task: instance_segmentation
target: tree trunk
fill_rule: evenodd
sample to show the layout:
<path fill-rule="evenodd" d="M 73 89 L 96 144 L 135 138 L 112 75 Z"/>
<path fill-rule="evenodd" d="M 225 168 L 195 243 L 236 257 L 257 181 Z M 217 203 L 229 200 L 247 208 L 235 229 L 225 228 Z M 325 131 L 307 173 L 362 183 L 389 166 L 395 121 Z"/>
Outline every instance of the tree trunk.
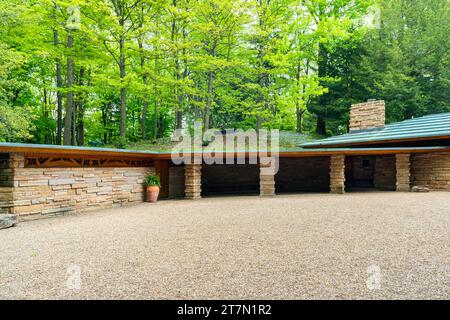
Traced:
<path fill-rule="evenodd" d="M 208 80 L 207 99 L 204 116 L 204 131 L 209 130 L 210 126 L 210 115 L 211 107 L 213 99 L 213 83 L 215 78 L 215 74 L 213 71 L 209 71 L 208 76 Z M 217 39 L 214 39 L 213 46 L 210 53 L 212 57 L 216 57 L 216 55 Z"/>
<path fill-rule="evenodd" d="M 104 130 L 103 133 L 103 143 L 106 144 L 108 143 L 108 133 L 106 129 L 107 127 L 107 110 L 106 112 L 107 105 L 103 105 L 101 112 L 102 114 L 102 122 Z"/>
<path fill-rule="evenodd" d="M 297 133 L 302 133 L 302 125 L 303 115 L 305 111 L 300 109 L 300 99 L 298 96 L 296 99 L 296 118 L 297 122 L 296 129 Z M 300 88 L 301 70 L 301 62 L 299 61 L 297 62 L 296 79 L 296 83 L 298 88 Z M 304 94 L 304 86 L 302 86 L 301 93 Z M 308 74 L 308 66 L 307 69 L 306 74 Z"/>
<path fill-rule="evenodd" d="M 120 59 L 119 63 L 120 71 L 121 86 L 120 93 L 120 136 L 123 141 L 127 140 L 126 139 L 126 116 L 127 112 L 126 99 L 126 89 L 125 85 L 124 80 L 126 76 L 126 64 L 125 51 L 124 53 L 125 47 L 125 40 L 123 35 L 120 40 Z"/>
<path fill-rule="evenodd" d="M 57 129 L 56 144 L 61 146 L 62 142 L 63 119 L 62 115 L 63 111 L 63 97 L 61 91 L 62 85 L 63 85 L 62 81 L 61 68 L 61 62 L 60 58 L 56 58 L 56 73 L 57 95 Z M 58 48 L 59 42 L 58 35 L 58 31 L 54 29 L 54 46 Z"/>
<path fill-rule="evenodd" d="M 159 129 L 159 122 L 158 105 L 158 98 L 159 97 L 155 96 L 154 107 L 154 135 L 153 137 L 155 141 L 158 137 Z"/>
<path fill-rule="evenodd" d="M 185 97 L 185 93 L 184 86 L 183 86 L 180 93 L 178 99 L 178 103 L 179 107 L 176 117 L 177 115 L 177 129 L 182 129 L 183 123 L 182 124 L 183 118 L 183 110 Z M 183 61 L 184 63 L 184 68 L 182 77 L 183 81 L 187 78 L 189 73 L 188 66 L 188 59 L 186 55 L 186 49 L 184 46 L 182 51 L 184 59 Z M 184 27 L 183 28 L 183 41 L 184 43 L 188 35 Z"/>
<path fill-rule="evenodd" d="M 145 58 L 143 52 L 143 42 L 140 38 L 138 41 L 141 57 L 141 69 L 143 73 L 142 77 L 144 86 L 145 93 L 143 99 L 143 104 L 141 114 L 141 136 L 143 141 L 147 141 L 147 127 L 146 122 L 147 124 L 148 102 L 148 97 L 147 90 L 148 82 L 148 78 L 147 74 L 145 70 Z"/>
<path fill-rule="evenodd" d="M 316 133 L 321 135 L 325 135 L 326 133 L 326 122 L 323 118 L 319 117 L 317 119 L 316 129 Z"/>
<path fill-rule="evenodd" d="M 215 73 L 211 71 L 209 72 L 208 81 L 207 101 L 206 104 L 204 118 L 204 131 L 209 130 L 210 126 L 210 111 L 212 102 L 214 74 Z"/>
<path fill-rule="evenodd" d="M 179 83 L 181 79 L 180 62 L 178 56 L 179 55 L 176 55 L 175 60 L 175 77 L 177 80 L 177 84 L 175 87 L 175 94 L 177 101 L 177 105 L 175 113 L 175 129 L 181 129 L 182 127 L 182 118 L 183 98 L 183 94 L 180 89 L 179 84 Z"/>
<path fill-rule="evenodd" d="M 159 118 L 158 101 L 158 93 L 159 95 L 158 88 L 158 84 L 155 78 L 154 87 L 155 94 L 154 97 L 154 125 L 153 138 L 155 141 L 158 137 L 159 124 L 158 122 Z M 157 73 L 158 71 L 158 59 L 155 59 L 155 69 Z"/>
<path fill-rule="evenodd" d="M 79 100 L 78 110 L 77 117 L 77 125 L 76 129 L 77 135 L 77 143 L 80 147 L 84 145 L 84 128 L 85 98 L 84 94 L 81 94 Z M 80 75 L 79 84 L 80 86 L 84 86 L 85 73 L 85 68 L 81 66 L 80 71 Z"/>
<path fill-rule="evenodd" d="M 326 122 L 325 117 L 327 113 L 327 99 L 325 94 L 319 97 L 318 102 L 318 112 L 316 113 L 317 117 L 316 134 L 326 135 Z M 319 47 L 318 60 L 318 74 L 320 78 L 326 77 L 328 73 L 328 57 L 326 49 L 324 45 L 320 43 Z M 322 84 L 324 87 L 325 85 L 323 82 Z"/>
<path fill-rule="evenodd" d="M 148 104 L 148 95 L 145 95 L 144 98 L 142 110 L 141 119 L 141 132 L 142 140 L 145 141 L 148 139 L 147 134 L 147 127 L 146 120 L 147 122 Z M 146 86 L 147 84 L 147 80 L 145 76 L 144 85 Z"/>
<path fill-rule="evenodd" d="M 74 102 L 73 114 L 72 121 L 72 132 L 71 143 L 74 147 L 75 146 L 77 145 L 77 132 L 78 114 L 78 106 L 76 102 Z"/>
<path fill-rule="evenodd" d="M 67 60 L 67 85 L 68 89 L 67 98 L 67 102 L 65 119 L 64 134 L 64 145 L 70 145 L 72 140 L 72 126 L 73 104 L 73 92 L 72 88 L 74 81 L 74 65 L 71 50 L 73 46 L 73 35 L 69 30 L 68 34 L 67 47 L 69 54 Z"/>
<path fill-rule="evenodd" d="M 297 101 L 296 108 L 296 115 L 297 125 L 296 129 L 297 133 L 302 133 L 302 125 L 303 115 L 304 111 L 300 109 L 300 106 L 298 102 Z"/>
<path fill-rule="evenodd" d="M 175 120 L 175 129 L 182 129 L 182 115 L 183 99 L 181 93 L 180 94 L 179 82 L 181 78 L 180 65 L 178 50 L 178 44 L 177 40 L 178 30 L 178 21 L 175 15 L 172 21 L 171 32 L 171 38 L 172 44 L 175 44 L 176 48 L 174 55 L 174 60 L 175 66 L 174 77 L 177 82 L 174 88 L 174 98 L 176 99 Z M 177 6 L 177 0 L 173 0 L 172 5 L 175 9 Z"/>
<path fill-rule="evenodd" d="M 49 103 L 48 98 L 48 93 L 46 88 L 44 86 L 44 91 L 43 96 L 44 94 L 43 101 L 43 118 L 47 120 L 49 116 L 48 107 Z M 45 132 L 44 141 L 45 144 L 50 144 L 51 136 L 51 131 L 49 130 Z"/>

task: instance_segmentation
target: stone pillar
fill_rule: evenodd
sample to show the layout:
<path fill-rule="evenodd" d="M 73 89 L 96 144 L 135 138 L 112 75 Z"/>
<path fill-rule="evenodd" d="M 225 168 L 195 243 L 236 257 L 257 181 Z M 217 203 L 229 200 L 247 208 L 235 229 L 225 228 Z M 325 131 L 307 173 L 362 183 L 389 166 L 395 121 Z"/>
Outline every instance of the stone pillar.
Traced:
<path fill-rule="evenodd" d="M 10 219 L 2 215 L 7 214 L 14 213 L 14 202 L 15 198 L 14 191 L 19 185 L 19 181 L 17 181 L 16 176 L 16 169 L 24 167 L 24 154 L 12 153 L 0 159 L 0 214 L 6 219 Z M 5 227 L 6 223 L 7 222 L 3 222 Z"/>
<path fill-rule="evenodd" d="M 345 192 L 345 155 L 332 155 L 330 163 L 330 189 L 331 193 L 344 194 Z"/>
<path fill-rule="evenodd" d="M 2 162 L 0 164 L 0 187 L 18 187 L 17 181 L 15 181 L 15 170 L 19 168 L 24 168 L 25 159 L 24 154 L 12 153 L 8 155 L 7 159 L 2 159 Z"/>
<path fill-rule="evenodd" d="M 277 159 L 270 157 L 260 157 L 260 197 L 268 197 L 275 196 L 275 185 L 276 163 Z"/>
<path fill-rule="evenodd" d="M 185 167 L 185 193 L 186 199 L 194 200 L 201 199 L 201 164 L 186 164 Z"/>
<path fill-rule="evenodd" d="M 410 154 L 396 154 L 396 190 L 399 191 L 410 191 Z"/>

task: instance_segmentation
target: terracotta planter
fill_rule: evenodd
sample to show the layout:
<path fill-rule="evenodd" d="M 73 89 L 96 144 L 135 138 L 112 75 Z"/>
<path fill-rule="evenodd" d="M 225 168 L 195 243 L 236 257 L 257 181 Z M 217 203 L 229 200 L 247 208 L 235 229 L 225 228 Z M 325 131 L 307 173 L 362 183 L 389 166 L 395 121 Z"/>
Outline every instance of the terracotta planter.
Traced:
<path fill-rule="evenodd" d="M 160 188 L 156 186 L 148 186 L 146 190 L 147 202 L 154 203 L 156 203 L 157 202 L 160 191 Z"/>

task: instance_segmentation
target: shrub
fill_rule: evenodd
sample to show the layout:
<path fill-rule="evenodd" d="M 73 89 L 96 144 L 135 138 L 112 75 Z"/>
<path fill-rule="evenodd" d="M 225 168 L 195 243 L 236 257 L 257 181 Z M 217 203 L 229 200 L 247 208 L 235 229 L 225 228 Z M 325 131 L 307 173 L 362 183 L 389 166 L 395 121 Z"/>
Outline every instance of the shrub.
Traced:
<path fill-rule="evenodd" d="M 161 187 L 161 184 L 159 175 L 158 175 L 150 174 L 152 175 L 148 175 L 146 179 L 146 185 L 150 187 L 153 186 Z"/>

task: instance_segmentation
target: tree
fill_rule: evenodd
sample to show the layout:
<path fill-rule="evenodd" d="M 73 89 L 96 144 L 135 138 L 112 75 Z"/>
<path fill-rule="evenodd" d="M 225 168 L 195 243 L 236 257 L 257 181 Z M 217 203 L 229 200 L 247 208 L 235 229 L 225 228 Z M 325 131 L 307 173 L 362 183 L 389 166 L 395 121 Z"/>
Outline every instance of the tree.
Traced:
<path fill-rule="evenodd" d="M 153 143 L 172 134 L 173 130 L 193 125 L 194 120 L 202 120 L 205 128 L 276 128 L 308 133 L 333 134 L 347 131 L 348 109 L 351 104 L 373 98 L 386 99 L 388 122 L 432 113 L 449 111 L 449 44 L 444 40 L 449 32 L 449 0 L 234 0 L 3 0 L 0 5 L 0 140 L 5 141 L 18 141 L 61 144 L 64 134 L 64 144 L 79 145 L 113 145 L 124 148 L 130 143 L 149 140 Z M 376 29 L 364 26 L 369 4 L 378 3 L 380 19 Z M 67 27 L 76 24 L 79 28 Z"/>
<path fill-rule="evenodd" d="M 96 23 L 96 31 L 98 31 L 98 36 L 103 43 L 104 47 L 118 66 L 120 82 L 119 86 L 120 94 L 120 138 L 123 142 L 126 141 L 127 98 L 127 85 L 126 81 L 127 71 L 127 46 L 132 37 L 132 35 L 139 27 L 139 16 L 138 12 L 142 1 L 140 0 L 135 1 L 125 0 L 108 0 L 105 5 L 100 5 L 95 2 L 93 3 L 88 17 Z"/>
<path fill-rule="evenodd" d="M 242 14 L 240 10 L 240 3 L 232 0 L 204 0 L 199 2 L 195 9 L 194 15 L 196 17 L 193 24 L 195 31 L 194 35 L 198 44 L 197 58 L 200 62 L 194 67 L 199 74 L 205 74 L 205 90 L 201 97 L 204 99 L 203 122 L 204 130 L 209 130 L 211 123 L 211 111 L 215 98 L 214 88 L 216 79 L 219 73 L 224 72 L 225 69 L 230 66 L 229 51 L 232 50 L 233 40 L 232 35 L 238 32 L 241 26 L 240 21 Z"/>
<path fill-rule="evenodd" d="M 313 27 L 316 31 L 319 38 L 317 50 L 318 50 L 317 61 L 317 71 L 318 75 L 321 80 L 321 85 L 329 90 L 329 85 L 335 80 L 330 69 L 334 63 L 331 59 L 331 55 L 336 49 L 341 41 L 349 38 L 354 31 L 362 25 L 363 18 L 367 11 L 369 1 L 344 0 L 340 1 L 314 0 L 304 0 L 303 4 L 312 17 L 314 22 Z M 317 116 L 317 120 L 316 133 L 323 135 L 327 133 L 327 129 L 326 125 L 328 118 L 333 111 L 330 107 L 330 95 L 325 94 L 318 97 L 314 102 L 309 105 L 309 110 Z"/>
<path fill-rule="evenodd" d="M 449 88 L 450 78 L 448 53 L 449 45 L 447 41 L 442 41 L 450 31 L 449 22 L 450 4 L 445 0 L 420 1 L 416 0 L 408 1 L 402 0 L 392 1 L 379 0 L 378 4 L 381 20 L 379 28 L 372 29 L 360 43 L 357 52 L 360 56 L 352 69 L 355 75 L 355 82 L 360 84 L 356 89 L 360 96 L 384 98 L 387 103 L 387 121 L 399 121 L 431 113 L 450 112 L 450 97 Z"/>

